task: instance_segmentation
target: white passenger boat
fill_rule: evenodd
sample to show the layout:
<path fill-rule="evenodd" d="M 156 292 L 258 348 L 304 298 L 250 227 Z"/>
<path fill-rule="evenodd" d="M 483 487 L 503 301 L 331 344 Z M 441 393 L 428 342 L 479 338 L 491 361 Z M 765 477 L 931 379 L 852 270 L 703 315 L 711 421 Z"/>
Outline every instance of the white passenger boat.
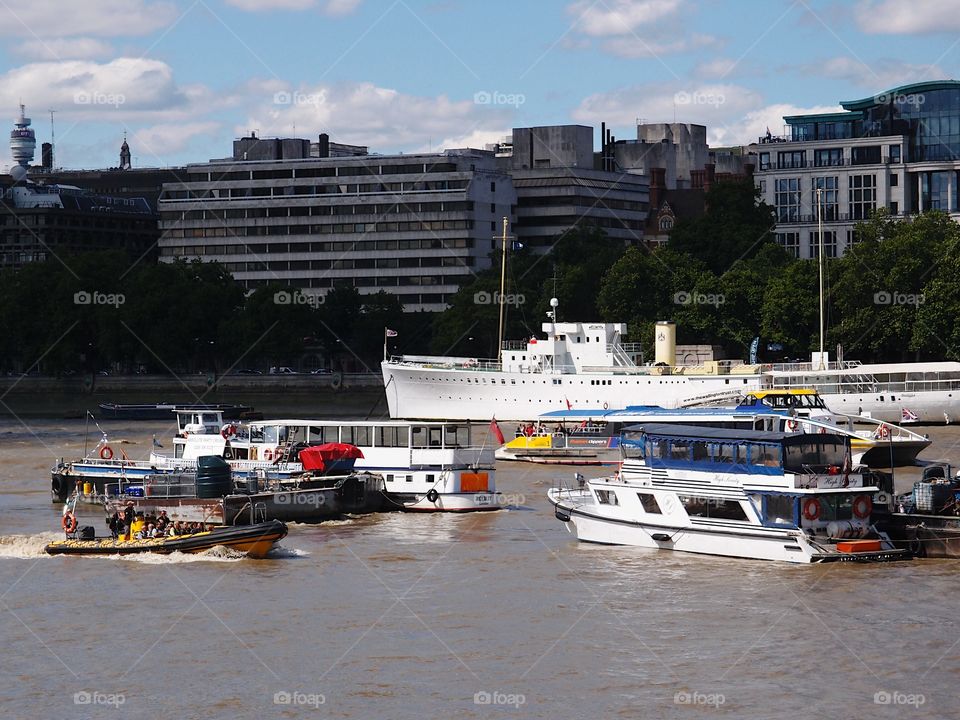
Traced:
<path fill-rule="evenodd" d="M 553 487 L 547 494 L 557 516 L 580 541 L 674 550 L 712 555 L 804 563 L 831 561 L 898 559 L 905 556 L 871 526 L 874 498 L 882 488 L 864 482 L 864 474 L 850 472 L 850 439 L 841 435 L 768 433 L 703 427 L 651 424 L 623 433 L 624 464 L 617 475 L 587 481 L 582 488 Z"/>
<path fill-rule="evenodd" d="M 188 473 L 195 470 L 201 456 L 219 456 L 227 460 L 236 479 L 258 476 L 282 480 L 293 478 L 304 472 L 299 453 L 306 448 L 327 443 L 344 443 L 358 447 L 364 456 L 355 460 L 355 470 L 382 474 L 386 494 L 396 507 L 412 511 L 439 511 L 460 512 L 503 508 L 503 496 L 496 491 L 494 447 L 473 445 L 473 430 L 468 423 L 437 423 L 398 421 L 299 420 L 289 419 L 225 424 L 219 411 L 176 410 L 178 429 L 171 456 L 154 450 L 146 462 L 117 459 L 105 437 L 88 458 L 71 463 L 60 462 L 53 470 L 54 502 L 63 493 L 67 498 L 76 484 L 87 485 L 101 495 L 109 486 L 114 495 L 129 492 L 129 485 L 142 484 L 144 477 L 165 473 Z"/>
<path fill-rule="evenodd" d="M 912 422 L 941 423 L 960 417 L 960 362 L 871 364 L 825 362 L 826 370 L 812 370 L 813 363 L 777 365 L 746 364 L 740 361 L 711 361 L 692 366 L 676 365 L 675 324 L 668 322 L 657 323 L 655 364 L 638 364 L 641 344 L 622 342 L 628 328 L 623 323 L 550 322 L 542 324 L 544 337 L 504 342 L 500 357 L 493 359 L 466 357 L 404 355 L 383 360 L 381 367 L 390 417 L 486 421 L 523 421 L 551 411 L 574 407 L 586 410 L 616 410 L 639 404 L 675 408 L 716 400 L 729 401 L 751 391 L 774 388 L 814 388 L 833 412 L 867 416 L 880 421 L 898 423 L 907 418 Z"/>
<path fill-rule="evenodd" d="M 853 463 L 879 468 L 913 465 L 919 453 L 931 444 L 930 439 L 903 427 L 865 417 L 854 417 L 831 413 L 814 389 L 766 390 L 749 393 L 737 406 L 697 407 L 670 409 L 653 406 L 632 406 L 622 410 L 595 411 L 563 410 L 542 414 L 535 423 L 518 427 L 517 435 L 495 451 L 498 460 L 520 461 L 549 464 L 586 465 L 614 465 L 620 463 L 619 440 L 621 431 L 628 426 L 649 423 L 664 423 L 774 432 L 836 433 L 850 437 Z"/>

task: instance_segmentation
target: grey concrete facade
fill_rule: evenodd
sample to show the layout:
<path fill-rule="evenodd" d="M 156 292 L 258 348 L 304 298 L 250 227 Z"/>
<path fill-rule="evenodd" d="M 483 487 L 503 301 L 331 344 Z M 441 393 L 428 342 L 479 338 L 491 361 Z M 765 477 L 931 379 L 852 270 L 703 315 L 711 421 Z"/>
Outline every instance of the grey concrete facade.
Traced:
<path fill-rule="evenodd" d="M 355 287 L 362 295 L 382 290 L 398 295 L 407 311 L 442 311 L 452 295 L 487 265 L 503 216 L 512 217 L 516 196 L 510 176 L 496 165 L 494 154 L 477 150 L 452 150 L 441 153 L 380 156 L 309 157 L 309 142 L 265 144 L 282 157 L 257 161 L 229 159 L 187 166 L 184 182 L 166 183 L 159 203 L 161 220 L 160 259 L 195 258 L 220 262 L 249 289 L 277 282 L 299 290 L 316 303 L 333 287 Z M 250 157 L 250 143 L 237 149 Z"/>

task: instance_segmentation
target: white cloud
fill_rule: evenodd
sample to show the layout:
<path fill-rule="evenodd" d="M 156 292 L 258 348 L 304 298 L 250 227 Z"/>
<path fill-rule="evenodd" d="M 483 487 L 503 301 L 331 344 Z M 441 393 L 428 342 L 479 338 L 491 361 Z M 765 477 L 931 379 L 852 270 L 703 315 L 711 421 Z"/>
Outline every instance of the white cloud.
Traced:
<path fill-rule="evenodd" d="M 911 0 L 907 3 L 902 0 L 861 0 L 856 9 L 855 15 L 857 24 L 862 31 L 873 34 L 915 34 L 960 31 L 960 17 L 956 0 Z"/>
<path fill-rule="evenodd" d="M 743 71 L 742 63 L 731 58 L 725 57 L 718 57 L 700 63 L 694 68 L 693 75 L 699 78 L 710 79 L 722 79 L 731 75 L 736 71 Z"/>
<path fill-rule="evenodd" d="M 421 149 L 431 146 L 436 150 L 450 142 L 457 146 L 480 139 L 489 143 L 502 136 L 510 124 L 515 110 L 508 106 L 479 104 L 471 100 L 454 101 L 445 95 L 431 97 L 410 95 L 366 82 L 291 89 L 268 83 L 260 84 L 261 97 L 249 97 L 251 108 L 248 120 L 234 129 L 239 134 L 245 134 L 255 128 L 264 136 L 292 134 L 295 124 L 297 136 L 310 137 L 326 131 L 334 141 L 371 146 L 374 150 L 387 153 L 399 150 Z"/>
<path fill-rule="evenodd" d="M 799 66 L 799 70 L 804 75 L 815 75 L 839 79 L 878 92 L 909 83 L 948 77 L 944 70 L 936 65 L 918 65 L 888 58 L 873 60 L 866 63 L 852 57 L 841 56 Z"/>
<path fill-rule="evenodd" d="M 633 126 L 638 118 L 646 122 L 674 122 L 701 124 L 711 128 L 721 127 L 741 117 L 762 102 L 760 95 L 752 90 L 731 84 L 701 84 L 689 87 L 679 88 L 665 84 L 649 84 L 623 88 L 587 96 L 572 113 L 573 119 L 579 122 L 598 124 L 602 121 L 621 126 Z"/>
<path fill-rule="evenodd" d="M 199 121 L 195 122 L 159 124 L 137 130 L 129 141 L 132 153 L 138 156 L 139 162 L 145 165 L 168 165 L 172 163 L 167 158 L 188 148 L 195 138 L 215 135 L 221 130 L 221 124 L 214 121 Z"/>
<path fill-rule="evenodd" d="M 0 3 L 0 34 L 10 36 L 40 37 L 89 36 L 121 36 L 146 35 L 173 23 L 178 16 L 178 10 L 173 2 L 166 0 L 151 2 L 147 0 L 86 0 L 82 2 L 58 0 L 32 0 L 22 3 Z"/>
<path fill-rule="evenodd" d="M 54 108 L 69 118 L 103 117 L 107 112 L 126 119 L 135 113 L 150 112 L 160 114 L 182 112 L 204 92 L 200 87 L 180 87 L 175 83 L 171 68 L 161 61 L 139 58 L 118 58 L 106 63 L 79 60 L 33 63 L 12 69 L 0 76 L 0 106 L 14 107 L 21 97 L 29 107 Z"/>
<path fill-rule="evenodd" d="M 290 10 L 294 11 L 310 9 L 317 5 L 317 0 L 226 0 L 227 4 L 242 10 L 253 12 L 283 10 Z M 332 16 L 344 16 L 352 13 L 361 5 L 362 0 L 325 0 L 320 3 L 321 11 L 325 14 Z"/>
<path fill-rule="evenodd" d="M 51 61 L 71 59 L 103 59 L 113 54 L 113 48 L 109 43 L 93 38 L 32 38 L 11 47 L 11 52 L 16 55 L 31 60 L 40 60 Z"/>
<path fill-rule="evenodd" d="M 752 110 L 722 127 L 708 127 L 708 142 L 713 146 L 743 145 L 756 142 L 769 129 L 773 135 L 781 135 L 786 133 L 783 117 L 795 115 L 830 113 L 843 111 L 839 106 L 823 106 L 803 107 L 787 104 L 772 104 Z"/>
<path fill-rule="evenodd" d="M 601 47 L 608 52 L 619 57 L 634 59 L 638 58 L 655 57 L 686 52 L 696 49 L 719 46 L 720 42 L 716 37 L 710 35 L 698 33 L 694 33 L 672 40 L 659 41 L 649 37 L 627 36 L 614 38 L 604 42 Z"/>
<path fill-rule="evenodd" d="M 652 24 L 661 19 L 675 14 L 682 4 L 682 0 L 607 0 L 603 3 L 592 0 L 579 0 L 567 6 L 566 13 L 575 18 L 577 29 L 584 34 L 597 37 L 631 34 L 642 26 Z"/>

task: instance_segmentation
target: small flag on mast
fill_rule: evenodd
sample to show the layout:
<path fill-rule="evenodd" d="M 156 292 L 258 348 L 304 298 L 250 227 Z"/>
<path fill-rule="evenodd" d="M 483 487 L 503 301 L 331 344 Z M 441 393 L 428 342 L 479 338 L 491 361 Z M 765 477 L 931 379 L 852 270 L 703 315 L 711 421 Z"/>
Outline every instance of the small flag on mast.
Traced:
<path fill-rule="evenodd" d="M 398 336 L 398 332 L 394 330 L 390 329 L 385 329 L 385 336 L 389 338 L 390 337 L 396 337 Z"/>
<path fill-rule="evenodd" d="M 568 410 L 572 410 L 572 405 L 570 401 L 565 397 L 564 399 Z"/>
<path fill-rule="evenodd" d="M 915 422 L 918 420 L 918 416 L 907 408 L 902 408 L 902 422 Z"/>

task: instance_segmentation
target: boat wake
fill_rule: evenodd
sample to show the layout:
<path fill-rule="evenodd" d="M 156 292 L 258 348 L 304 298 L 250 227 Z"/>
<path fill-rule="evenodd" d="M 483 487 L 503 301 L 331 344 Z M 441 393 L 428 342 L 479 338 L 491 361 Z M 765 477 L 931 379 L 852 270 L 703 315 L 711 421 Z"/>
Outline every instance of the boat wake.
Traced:
<path fill-rule="evenodd" d="M 51 542 L 63 539 L 63 534 L 56 532 L 47 532 L 34 535 L 20 535 L 0 536 L 0 558 L 29 559 L 48 556 L 44 551 L 45 546 Z"/>
<path fill-rule="evenodd" d="M 266 555 L 267 560 L 268 559 L 306 558 L 310 556 L 309 552 L 295 548 L 287 548 L 280 545 L 275 545 Z"/>

